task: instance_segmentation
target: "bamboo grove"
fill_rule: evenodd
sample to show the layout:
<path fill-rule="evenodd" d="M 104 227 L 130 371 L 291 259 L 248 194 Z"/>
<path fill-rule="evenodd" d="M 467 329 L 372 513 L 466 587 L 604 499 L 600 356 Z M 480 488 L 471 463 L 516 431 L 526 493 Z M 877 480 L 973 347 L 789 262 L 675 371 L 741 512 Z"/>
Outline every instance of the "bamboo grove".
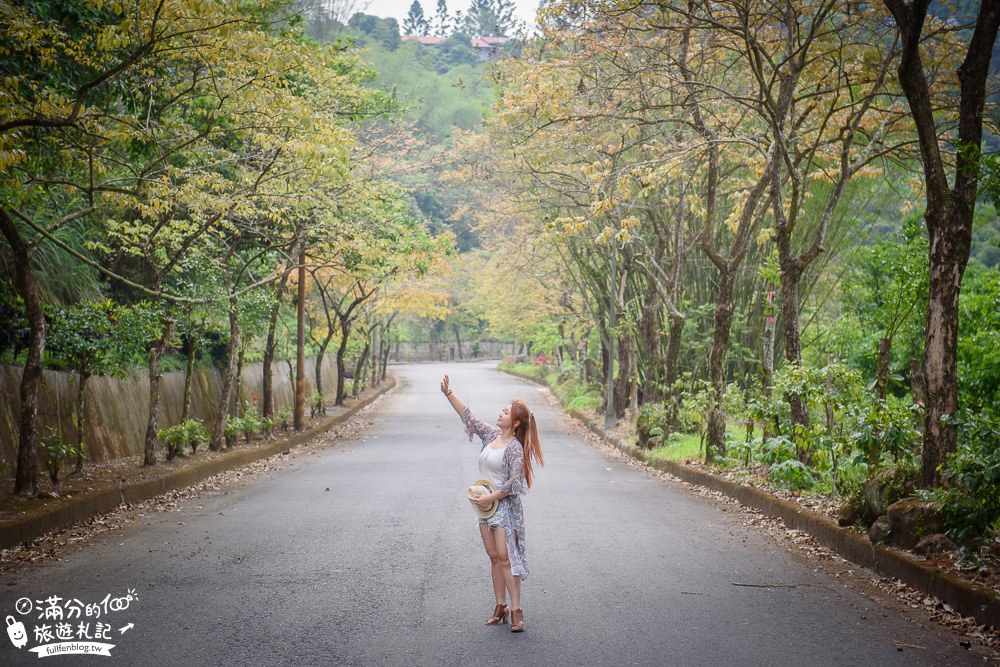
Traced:
<path fill-rule="evenodd" d="M 371 83 L 373 75 L 347 43 L 321 45 L 303 37 L 298 17 L 288 3 L 246 3 L 224 0 L 74 0 L 67 2 L 28 1 L 0 2 L 0 174 L 5 352 L 23 364 L 15 493 L 36 493 L 40 431 L 36 412 L 43 362 L 51 359 L 80 374 L 78 430 L 83 433 L 85 379 L 133 365 L 148 366 L 150 409 L 145 441 L 145 464 L 156 463 L 159 363 L 166 350 L 184 350 L 188 375 L 198 353 L 211 346 L 226 371 L 209 447 L 222 448 L 228 416 L 243 411 L 235 392 L 250 340 L 263 349 L 265 388 L 260 416 L 274 419 L 269 380 L 275 359 L 296 357 L 293 306 L 299 309 L 298 378 L 301 387 L 304 339 L 319 357 L 335 342 L 338 368 L 337 404 L 366 377 L 378 380 L 383 372 L 390 326 L 397 313 L 433 309 L 443 296 L 415 287 L 419 279 L 440 269 L 445 239 L 435 240 L 401 202 L 400 191 L 380 173 L 376 158 L 393 139 L 390 120 L 400 106 L 392 94 Z M 354 387 L 345 387 L 346 363 L 354 362 Z M 305 401 L 298 396 L 294 420 L 300 425 Z"/>

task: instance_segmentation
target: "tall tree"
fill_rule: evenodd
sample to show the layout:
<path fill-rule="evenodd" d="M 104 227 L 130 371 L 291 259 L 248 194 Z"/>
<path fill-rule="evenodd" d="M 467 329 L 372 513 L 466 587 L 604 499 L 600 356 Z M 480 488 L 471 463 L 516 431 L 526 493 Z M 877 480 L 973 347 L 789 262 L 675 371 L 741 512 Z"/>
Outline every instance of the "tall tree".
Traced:
<path fill-rule="evenodd" d="M 430 30 L 430 24 L 424 14 L 424 11 L 419 0 L 413 0 L 406 17 L 403 21 L 402 26 L 403 34 L 412 36 L 417 35 L 424 36 L 428 34 Z"/>
<path fill-rule="evenodd" d="M 922 50 L 930 0 L 883 0 L 899 27 L 902 55 L 898 69 L 899 82 L 906 96 L 918 136 L 926 194 L 925 219 L 929 236 L 929 294 L 925 349 L 926 410 L 921 479 L 923 486 L 939 485 L 947 455 L 957 448 L 956 432 L 942 420 L 958 411 L 957 360 L 960 286 L 970 253 L 972 229 L 980 169 L 986 82 L 990 72 L 990 61 L 1000 26 L 1000 0 L 982 0 L 971 37 L 965 46 L 965 58 L 958 70 L 959 95 L 957 111 L 957 133 L 953 131 L 955 115 L 935 103 L 935 97 L 952 89 L 948 81 L 937 78 L 938 71 L 926 68 Z M 949 162 L 953 162 L 954 171 L 951 184 L 947 175 Z M 948 144 L 958 147 L 955 156 L 948 155 Z"/>
<path fill-rule="evenodd" d="M 513 0 L 473 0 L 464 15 L 462 31 L 472 36 L 478 37 L 497 36 L 508 36 L 513 33 L 517 26 L 514 14 L 516 6 Z"/>
<path fill-rule="evenodd" d="M 435 14 L 433 20 L 433 34 L 440 37 L 446 37 L 450 35 L 453 30 L 452 22 L 452 18 L 448 10 L 446 0 L 438 0 Z"/>

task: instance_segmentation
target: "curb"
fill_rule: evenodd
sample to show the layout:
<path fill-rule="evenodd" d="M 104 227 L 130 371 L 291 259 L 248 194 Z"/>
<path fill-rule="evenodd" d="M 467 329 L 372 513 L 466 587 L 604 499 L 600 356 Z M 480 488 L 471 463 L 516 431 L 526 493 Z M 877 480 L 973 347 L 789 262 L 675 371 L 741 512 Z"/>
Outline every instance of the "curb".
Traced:
<path fill-rule="evenodd" d="M 596 423 L 581 411 L 573 410 L 567 413 L 609 444 L 646 465 L 674 476 L 686 482 L 714 490 L 773 517 L 782 519 L 789 528 L 809 533 L 818 543 L 850 561 L 887 577 L 896 578 L 928 595 L 936 597 L 962 615 L 973 617 L 978 623 L 1000 629 L 1000 596 L 987 589 L 971 584 L 950 573 L 928 565 L 903 553 L 878 545 L 822 516 L 756 488 L 741 485 L 724 478 L 673 461 L 650 459 L 639 449 L 622 441 L 615 441 Z M 546 381 L 509 371 L 500 371 L 547 387 Z"/>
<path fill-rule="evenodd" d="M 390 375 L 372 394 L 358 401 L 341 414 L 327 417 L 315 428 L 299 433 L 295 433 L 285 439 L 248 448 L 238 448 L 223 452 L 222 456 L 194 464 L 158 478 L 111 486 L 74 497 L 65 502 L 58 503 L 50 511 L 43 511 L 28 517 L 0 521 L 0 548 L 9 548 L 98 515 L 108 513 L 122 504 L 144 501 L 167 492 L 194 485 L 216 474 L 254 462 L 293 448 L 325 433 L 336 425 L 348 420 L 376 399 L 396 386 L 396 379 Z"/>

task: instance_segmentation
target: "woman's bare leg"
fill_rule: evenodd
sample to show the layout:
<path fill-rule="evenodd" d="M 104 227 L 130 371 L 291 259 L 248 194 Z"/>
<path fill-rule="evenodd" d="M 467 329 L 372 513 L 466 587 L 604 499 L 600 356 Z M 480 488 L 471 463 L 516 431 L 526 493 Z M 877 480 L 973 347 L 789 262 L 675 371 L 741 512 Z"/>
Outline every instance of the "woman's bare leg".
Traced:
<path fill-rule="evenodd" d="M 490 534 L 490 528 L 485 524 L 480 524 L 481 535 L 487 553 L 490 559 L 491 565 L 491 576 L 497 605 L 501 605 L 506 603 L 506 589 L 504 576 L 501 569 L 500 558 L 495 545 L 495 541 Z M 506 553 L 506 547 L 503 552 Z"/>
<path fill-rule="evenodd" d="M 494 548 L 499 560 L 499 565 L 503 575 L 503 580 L 511 600 L 511 610 L 521 609 L 520 600 L 520 594 L 521 582 L 520 577 L 512 575 L 511 565 L 507 548 L 505 530 L 503 527 L 492 527 L 495 547 Z"/>

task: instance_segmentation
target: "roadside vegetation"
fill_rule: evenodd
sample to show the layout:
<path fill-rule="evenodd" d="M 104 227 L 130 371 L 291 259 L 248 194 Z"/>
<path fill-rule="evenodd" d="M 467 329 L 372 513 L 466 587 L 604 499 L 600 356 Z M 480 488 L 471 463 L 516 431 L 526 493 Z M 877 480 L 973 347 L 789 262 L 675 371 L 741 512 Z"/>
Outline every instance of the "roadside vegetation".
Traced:
<path fill-rule="evenodd" d="M 699 461 L 720 471 L 746 471 L 791 494 L 818 494 L 844 505 L 844 521 L 869 531 L 896 501 L 915 498 L 971 556 L 1000 546 L 1000 168 L 994 58 L 999 11 L 993 3 L 886 0 L 859 8 L 848 0 L 785 3 L 786 12 L 767 2 L 547 2 L 532 36 L 501 21 L 506 1 L 408 15 L 408 25 L 362 13 L 341 15 L 342 3 L 113 3 L 76 1 L 4 5 L 1 65 L 7 103 L 0 112 L 0 360 L 23 368 L 17 458 L 0 464 L 15 471 L 15 492 L 34 494 L 45 430 L 33 413 L 43 367 L 76 373 L 81 389 L 70 406 L 83 434 L 87 378 L 148 370 L 150 398 L 145 462 L 203 446 L 214 450 L 258 433 L 302 427 L 303 417 L 379 381 L 397 344 L 443 361 L 475 358 L 496 342 L 513 351 L 506 367 L 547 382 L 567 409 L 584 411 L 657 457 Z M 279 406 L 266 388 L 257 405 L 239 393 L 241 371 L 250 360 L 298 371 L 305 355 L 336 360 L 338 384 Z M 157 423 L 159 375 L 213 366 L 224 380 L 213 419 L 186 414 L 178 424 Z M 53 447 L 56 471 L 85 464 L 85 442 L 67 433 Z M 473 37 L 505 37 L 502 48 L 476 50 Z M 195 435 L 191 418 L 215 425 Z"/>

